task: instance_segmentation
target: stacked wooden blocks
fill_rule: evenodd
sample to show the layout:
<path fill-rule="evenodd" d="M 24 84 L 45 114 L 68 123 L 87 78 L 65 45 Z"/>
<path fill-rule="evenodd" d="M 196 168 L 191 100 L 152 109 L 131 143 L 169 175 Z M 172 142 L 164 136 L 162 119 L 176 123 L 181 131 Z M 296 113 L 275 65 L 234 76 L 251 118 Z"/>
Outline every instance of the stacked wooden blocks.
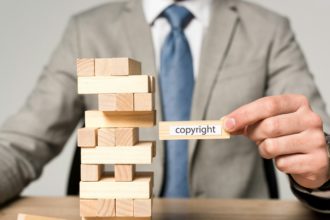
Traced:
<path fill-rule="evenodd" d="M 81 149 L 81 171 L 80 194 L 80 216 L 84 219 L 110 219 L 114 217 L 151 218 L 153 177 L 153 173 L 139 173 L 135 171 L 135 164 L 151 164 L 155 153 L 155 141 L 139 141 L 139 127 L 153 127 L 155 123 L 154 93 L 155 89 L 154 77 L 146 75 L 141 75 L 141 63 L 128 58 L 112 58 L 110 59 L 77 59 L 78 94 L 98 94 L 98 110 L 85 112 L 85 128 L 78 129 L 78 145 Z M 114 173 L 105 173 L 104 164 L 114 164 Z"/>

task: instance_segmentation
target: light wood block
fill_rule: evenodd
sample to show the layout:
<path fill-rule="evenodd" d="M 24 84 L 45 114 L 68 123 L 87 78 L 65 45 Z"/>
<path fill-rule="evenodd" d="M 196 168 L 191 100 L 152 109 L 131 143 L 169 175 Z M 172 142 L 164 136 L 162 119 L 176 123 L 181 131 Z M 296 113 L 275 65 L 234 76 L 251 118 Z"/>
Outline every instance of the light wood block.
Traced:
<path fill-rule="evenodd" d="M 153 146 L 153 142 L 141 142 L 133 146 L 111 147 L 98 146 L 94 148 L 81 148 L 81 163 L 86 164 L 151 164 L 152 162 Z"/>
<path fill-rule="evenodd" d="M 91 200 L 85 199 L 81 199 L 80 202 L 80 216 L 85 217 L 111 217 L 115 216 L 115 199 L 95 199 Z"/>
<path fill-rule="evenodd" d="M 223 120 L 216 120 L 212 121 L 177 121 L 159 122 L 159 140 L 174 140 L 195 139 L 230 139 L 230 134 L 226 132 L 223 128 Z"/>
<path fill-rule="evenodd" d="M 155 111 L 150 111 L 144 112 L 146 111 L 130 112 L 113 112 L 91 111 L 86 111 L 85 114 L 85 126 L 88 127 L 153 127 L 155 124 L 156 116 Z"/>
<path fill-rule="evenodd" d="M 99 128 L 97 134 L 98 132 L 98 141 L 97 145 L 100 146 L 115 146 L 115 128 Z"/>
<path fill-rule="evenodd" d="M 150 198 L 152 190 L 152 174 L 146 174 L 144 175 L 137 175 L 132 182 L 116 182 L 114 176 L 107 177 L 103 177 L 100 181 L 96 182 L 80 182 L 80 198 L 85 199 L 146 199 Z"/>
<path fill-rule="evenodd" d="M 97 141 L 96 128 L 79 128 L 77 132 L 77 145 L 80 147 L 94 147 L 97 145 Z"/>
<path fill-rule="evenodd" d="M 135 172 L 135 165 L 133 164 L 115 164 L 114 167 L 115 181 L 124 182 L 133 181 Z"/>
<path fill-rule="evenodd" d="M 152 199 L 134 199 L 134 216 L 137 217 L 150 217 L 152 214 Z"/>
<path fill-rule="evenodd" d="M 117 199 L 116 202 L 116 216 L 121 217 L 130 217 L 134 216 L 134 204 L 133 199 Z"/>
<path fill-rule="evenodd" d="M 102 164 L 81 164 L 81 181 L 99 181 L 101 178 L 102 174 L 104 170 L 104 165 Z"/>
<path fill-rule="evenodd" d="M 98 97 L 98 109 L 101 111 L 133 111 L 134 109 L 134 101 L 133 94 L 131 93 L 121 93 L 117 94 L 99 94 Z"/>
<path fill-rule="evenodd" d="M 148 93 L 150 90 L 150 86 L 149 77 L 146 75 L 134 75 L 130 76 L 105 76 L 83 77 L 78 77 L 78 94 L 90 94 L 111 93 Z"/>
<path fill-rule="evenodd" d="M 41 216 L 31 215 L 25 214 L 19 213 L 21 214 L 18 214 L 17 220 L 66 220 L 64 219 L 56 218 Z"/>
<path fill-rule="evenodd" d="M 77 68 L 77 76 L 80 77 L 94 76 L 95 69 L 94 68 L 94 59 L 89 59 L 83 58 L 85 59 L 78 59 L 76 60 Z"/>
<path fill-rule="evenodd" d="M 115 131 L 116 142 L 116 146 L 133 146 L 138 143 L 139 137 L 139 132 L 138 128 L 116 128 Z"/>
<path fill-rule="evenodd" d="M 95 75 L 98 76 L 106 76 L 115 75 L 119 76 L 124 75 L 137 75 L 141 74 L 141 63 L 135 60 L 128 58 L 98 58 L 100 59 L 95 59 Z"/>
<path fill-rule="evenodd" d="M 155 106 L 154 93 L 135 93 L 134 96 L 134 111 L 151 111 L 155 109 Z"/>

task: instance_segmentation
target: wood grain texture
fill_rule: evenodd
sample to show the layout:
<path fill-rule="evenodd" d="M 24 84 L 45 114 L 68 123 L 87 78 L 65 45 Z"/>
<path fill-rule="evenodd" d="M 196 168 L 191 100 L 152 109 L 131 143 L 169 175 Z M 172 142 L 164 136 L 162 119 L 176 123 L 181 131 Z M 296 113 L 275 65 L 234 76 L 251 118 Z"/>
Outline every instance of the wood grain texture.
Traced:
<path fill-rule="evenodd" d="M 133 181 L 135 172 L 135 164 L 116 164 L 115 163 L 114 168 L 115 181 L 122 182 L 126 182 Z"/>
<path fill-rule="evenodd" d="M 115 199 L 80 199 L 80 216 L 85 217 L 111 217 L 115 216 Z"/>
<path fill-rule="evenodd" d="M 115 131 L 115 135 L 116 141 L 115 139 L 116 144 L 114 145 L 119 146 L 133 146 L 138 143 L 139 139 L 139 129 L 137 128 L 116 128 Z"/>
<path fill-rule="evenodd" d="M 21 214 L 18 214 L 17 220 L 63 220 L 65 219 L 47 217 L 43 216 L 37 216 L 33 215 L 23 214 L 19 213 Z"/>
<path fill-rule="evenodd" d="M 135 93 L 134 96 L 134 111 L 151 111 L 155 109 L 155 104 L 154 93 Z"/>
<path fill-rule="evenodd" d="M 134 216 L 137 217 L 151 217 L 152 215 L 152 199 L 134 199 Z"/>
<path fill-rule="evenodd" d="M 115 75 L 119 76 L 132 75 L 137 75 L 141 74 L 141 63 L 137 61 L 130 58 L 98 58 L 96 59 L 95 60 L 95 75 L 98 76 L 106 76 Z"/>
<path fill-rule="evenodd" d="M 103 146 L 98 146 L 94 148 L 81 148 L 81 163 L 86 164 L 152 164 L 153 155 L 153 142 L 142 142 L 142 141 L 134 146 L 109 147 Z"/>
<path fill-rule="evenodd" d="M 97 129 L 95 128 L 79 128 L 77 132 L 77 145 L 80 147 L 95 147 L 97 144 Z"/>
<path fill-rule="evenodd" d="M 146 75 L 134 75 L 130 76 L 105 76 L 83 77 L 78 77 L 78 94 L 90 94 L 111 93 L 148 93 L 150 90 L 150 86 L 149 77 Z"/>
<path fill-rule="evenodd" d="M 102 164 L 81 164 L 81 181 L 98 181 L 100 180 L 104 170 L 104 165 Z"/>
<path fill-rule="evenodd" d="M 100 181 L 96 182 L 80 182 L 80 198 L 85 199 L 136 199 L 134 198 L 145 199 L 150 198 L 151 194 L 152 184 L 152 177 L 149 173 L 144 175 L 136 175 L 133 181 L 129 182 L 116 182 L 114 176 L 107 176 L 103 177 Z"/>
<path fill-rule="evenodd" d="M 110 146 L 115 146 L 115 128 L 99 128 L 97 134 L 98 132 L 98 141 L 97 145 L 100 146 L 107 146 L 112 147 Z"/>
<path fill-rule="evenodd" d="M 129 217 L 134 216 L 134 204 L 133 199 L 117 199 L 116 202 L 116 216 L 121 217 Z"/>
<path fill-rule="evenodd" d="M 116 94 L 110 93 L 112 94 L 98 94 L 98 110 L 103 111 L 133 111 L 134 109 L 134 102 L 133 93 L 120 93 Z"/>
<path fill-rule="evenodd" d="M 77 76 L 80 77 L 94 76 L 95 69 L 94 68 L 95 64 L 94 63 L 94 59 L 90 58 L 84 58 L 82 59 L 78 59 L 76 60 L 77 68 Z"/>
<path fill-rule="evenodd" d="M 230 138 L 230 134 L 226 132 L 223 128 L 223 121 L 221 120 L 209 120 L 204 121 L 173 121 L 159 122 L 159 139 L 162 140 L 175 140 L 194 139 L 228 139 Z M 209 134 L 201 135 L 202 134 L 196 135 L 175 135 L 171 134 L 171 129 L 174 128 L 180 127 L 183 126 L 187 127 L 202 126 L 209 126 L 211 127 L 216 126 L 220 127 L 221 131 L 221 135 L 207 135 Z"/>
<path fill-rule="evenodd" d="M 86 111 L 85 114 L 85 126 L 88 127 L 152 127 L 155 125 L 156 117 L 155 111 L 150 111 L 144 112 L 146 111 L 132 112 L 113 112 L 91 111 Z"/>

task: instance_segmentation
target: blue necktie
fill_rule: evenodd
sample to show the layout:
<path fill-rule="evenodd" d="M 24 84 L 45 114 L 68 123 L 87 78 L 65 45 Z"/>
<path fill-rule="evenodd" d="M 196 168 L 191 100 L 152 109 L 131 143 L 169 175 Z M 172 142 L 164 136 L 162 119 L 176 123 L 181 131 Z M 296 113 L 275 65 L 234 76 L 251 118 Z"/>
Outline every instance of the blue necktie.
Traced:
<path fill-rule="evenodd" d="M 186 8 L 173 4 L 167 8 L 162 12 L 161 16 L 166 18 L 171 27 L 171 31 L 166 38 L 161 50 L 160 62 L 161 61 L 159 78 L 163 113 L 163 117 L 165 121 L 184 120 L 189 120 L 191 108 L 194 85 L 193 66 L 192 57 L 189 45 L 184 33 L 185 28 L 194 17 Z M 189 197 L 188 172 L 188 141 L 184 140 L 176 141 L 165 141 L 165 156 L 166 160 L 165 171 L 165 180 L 162 197 Z"/>

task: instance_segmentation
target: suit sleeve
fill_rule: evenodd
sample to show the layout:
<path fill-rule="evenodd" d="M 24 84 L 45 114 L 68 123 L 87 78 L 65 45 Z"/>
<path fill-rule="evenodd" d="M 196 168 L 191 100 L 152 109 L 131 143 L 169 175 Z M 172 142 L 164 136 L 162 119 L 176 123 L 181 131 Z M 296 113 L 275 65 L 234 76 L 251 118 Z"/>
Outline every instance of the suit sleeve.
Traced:
<path fill-rule="evenodd" d="M 266 92 L 266 95 L 274 95 L 288 93 L 301 94 L 305 96 L 309 99 L 313 111 L 320 115 L 323 121 L 325 131 L 329 131 L 330 125 L 329 117 L 326 111 L 326 106 L 314 81 L 313 75 L 310 72 L 302 52 L 296 40 L 292 31 L 288 20 L 283 17 L 278 23 L 275 33 L 274 33 L 268 60 L 268 84 Z M 330 212 L 329 204 L 329 200 L 321 196 L 325 193 L 315 193 L 310 190 L 304 190 L 291 180 L 291 188 L 296 197 L 313 209 L 319 211 L 326 212 Z"/>
<path fill-rule="evenodd" d="M 33 90 L 24 104 L 18 112 L 5 121 L 0 130 L 0 204 L 16 196 L 21 192 L 26 185 L 40 176 L 43 166 L 59 153 L 70 136 L 81 118 L 83 110 L 83 102 L 77 94 L 77 89 L 75 71 L 75 62 L 78 52 L 78 39 L 74 17 L 72 18 L 66 30 L 60 43 L 54 52 L 49 63 L 45 67 Z"/>

